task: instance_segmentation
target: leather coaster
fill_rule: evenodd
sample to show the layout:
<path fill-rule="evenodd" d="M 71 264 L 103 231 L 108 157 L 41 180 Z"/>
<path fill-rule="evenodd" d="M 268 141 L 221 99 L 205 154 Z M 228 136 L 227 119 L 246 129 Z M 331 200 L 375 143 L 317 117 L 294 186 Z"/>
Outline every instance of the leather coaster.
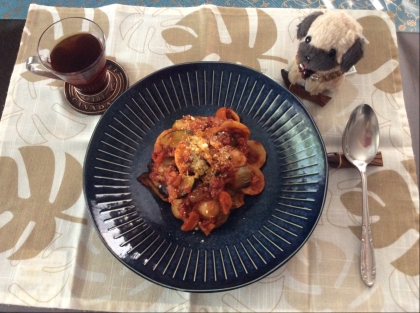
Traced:
<path fill-rule="evenodd" d="M 116 98 L 128 88 L 128 78 L 127 74 L 120 64 L 108 58 L 106 62 L 109 78 L 108 92 L 101 96 L 96 95 L 92 96 L 83 96 L 79 94 L 73 86 L 67 83 L 64 84 L 64 93 L 67 101 L 73 109 L 84 114 L 93 115 L 103 114 Z"/>

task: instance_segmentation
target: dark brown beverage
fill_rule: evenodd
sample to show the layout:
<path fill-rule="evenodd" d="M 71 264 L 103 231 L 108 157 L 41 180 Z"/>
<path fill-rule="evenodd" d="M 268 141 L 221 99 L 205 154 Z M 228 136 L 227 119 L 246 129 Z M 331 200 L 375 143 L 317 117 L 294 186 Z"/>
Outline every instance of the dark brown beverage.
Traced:
<path fill-rule="evenodd" d="M 74 86 L 82 93 L 88 95 L 96 94 L 104 89 L 108 82 L 104 49 L 99 40 L 94 36 L 88 33 L 79 33 L 64 39 L 55 46 L 51 52 L 50 56 L 51 62 L 51 68 L 55 71 L 66 75 L 66 81 Z"/>

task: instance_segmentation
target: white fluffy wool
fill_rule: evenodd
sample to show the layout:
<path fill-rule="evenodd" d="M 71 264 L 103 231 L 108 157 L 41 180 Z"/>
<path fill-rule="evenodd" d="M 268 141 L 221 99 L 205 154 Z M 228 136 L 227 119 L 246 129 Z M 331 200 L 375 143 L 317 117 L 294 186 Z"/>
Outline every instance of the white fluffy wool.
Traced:
<path fill-rule="evenodd" d="M 342 57 L 345 53 L 354 43 L 356 38 L 363 38 L 362 32 L 363 30 L 361 25 L 352 17 L 348 13 L 340 11 L 327 11 L 314 20 L 310 28 L 307 35 L 312 37 L 311 44 L 316 47 L 328 51 L 333 48 L 335 49 L 337 53 L 336 57 L 338 62 L 341 63 Z"/>

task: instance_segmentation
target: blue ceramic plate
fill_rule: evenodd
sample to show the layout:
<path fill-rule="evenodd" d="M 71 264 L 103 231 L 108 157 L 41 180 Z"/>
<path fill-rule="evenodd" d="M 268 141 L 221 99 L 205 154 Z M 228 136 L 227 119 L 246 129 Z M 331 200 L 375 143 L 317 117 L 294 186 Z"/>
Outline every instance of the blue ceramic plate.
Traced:
<path fill-rule="evenodd" d="M 177 65 L 162 69 L 137 82 L 116 100 L 100 119 L 89 145 L 84 166 L 84 190 L 91 219 L 104 243 L 117 259 L 144 278 L 166 287 L 189 292 L 210 292 L 234 289 L 254 282 L 273 272 L 288 261 L 308 239 L 315 227 L 322 212 L 327 188 L 327 159 L 324 145 L 316 125 L 304 107 L 289 91 L 262 73 L 240 65 L 214 62 L 200 62 Z M 254 196 L 245 196 L 245 206 L 232 212 L 227 222 L 206 237 L 201 231 L 184 232 L 180 229 L 182 222 L 173 216 L 169 205 L 153 195 L 151 191 L 137 181 L 137 177 L 147 170 L 155 140 L 162 131 L 171 127 L 174 121 L 187 114 L 205 116 L 213 115 L 222 105 L 234 109 L 251 131 L 251 138 L 262 143 L 267 151 L 267 160 L 262 169 L 267 184 L 261 194 Z"/>

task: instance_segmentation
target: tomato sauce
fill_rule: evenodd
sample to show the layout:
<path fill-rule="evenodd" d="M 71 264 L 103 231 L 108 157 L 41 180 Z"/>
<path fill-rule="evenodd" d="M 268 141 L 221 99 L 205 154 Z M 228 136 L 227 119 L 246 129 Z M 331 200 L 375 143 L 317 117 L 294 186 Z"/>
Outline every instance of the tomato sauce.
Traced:
<path fill-rule="evenodd" d="M 260 143 L 249 140 L 251 132 L 244 124 L 240 123 L 240 117 L 230 108 L 220 108 L 214 116 L 204 117 L 187 115 L 173 124 L 172 128 L 161 133 L 156 140 L 147 178 L 142 174 L 143 179 L 138 179 L 153 190 L 164 190 L 165 194 L 159 196 L 169 202 L 174 216 L 182 220 L 183 224 L 181 228 L 183 231 L 200 230 L 209 235 L 211 231 L 226 222 L 231 210 L 244 205 L 244 194 L 254 195 L 263 191 L 265 185 L 264 178 L 260 168 L 266 161 L 266 152 Z"/>

